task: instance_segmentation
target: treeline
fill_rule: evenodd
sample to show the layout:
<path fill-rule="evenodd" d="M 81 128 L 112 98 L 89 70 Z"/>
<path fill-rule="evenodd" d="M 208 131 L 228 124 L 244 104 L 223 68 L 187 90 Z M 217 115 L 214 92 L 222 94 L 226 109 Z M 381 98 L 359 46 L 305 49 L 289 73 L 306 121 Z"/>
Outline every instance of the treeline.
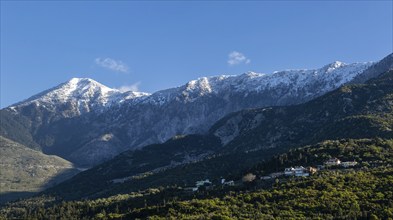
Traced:
<path fill-rule="evenodd" d="M 325 161 L 331 158 L 336 157 L 343 161 L 357 161 L 361 167 L 368 167 L 382 165 L 393 164 L 393 140 L 387 140 L 379 138 L 374 139 L 353 139 L 331 140 L 327 140 L 317 144 L 288 150 L 288 152 L 274 156 L 269 160 L 259 163 L 251 168 L 243 172 L 249 172 L 261 175 L 268 174 L 274 172 L 283 171 L 284 168 L 294 166 L 312 166 L 323 165 Z"/>
<path fill-rule="evenodd" d="M 252 192 L 244 192 L 229 194 L 221 198 L 205 199 L 197 199 L 186 201 L 172 202 L 163 207 L 159 206 L 152 206 L 145 208 L 135 210 L 124 216 L 128 218 L 173 219 L 284 219 L 386 219 L 393 218 L 393 169 L 391 168 L 376 168 L 366 171 L 353 171 L 349 172 L 335 171 L 326 171 L 315 177 L 298 180 L 291 180 L 281 184 L 279 183 L 271 189 Z"/>
<path fill-rule="evenodd" d="M 393 167 L 381 167 L 367 170 L 355 171 L 324 171 L 318 175 L 310 178 L 293 179 L 280 183 L 275 184 L 270 190 L 258 190 L 251 192 L 230 192 L 220 196 L 205 195 L 205 198 L 199 198 L 183 200 L 173 195 L 166 197 L 167 201 L 154 204 L 149 200 L 150 196 L 146 195 L 133 196 L 121 195 L 125 198 L 112 198 L 88 201 L 65 202 L 49 207 L 24 208 L 10 207 L 5 218 L 10 219 L 14 218 L 23 219 L 133 219 L 137 218 L 146 219 L 247 219 L 264 219 L 287 218 L 302 219 L 308 218 L 333 219 L 386 219 L 393 218 Z"/>

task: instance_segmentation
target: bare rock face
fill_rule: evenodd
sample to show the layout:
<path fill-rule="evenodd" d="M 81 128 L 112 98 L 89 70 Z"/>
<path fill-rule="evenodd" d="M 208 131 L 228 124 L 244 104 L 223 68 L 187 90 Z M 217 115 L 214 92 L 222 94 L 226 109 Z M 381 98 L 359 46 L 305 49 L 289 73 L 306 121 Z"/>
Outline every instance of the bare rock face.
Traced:
<path fill-rule="evenodd" d="M 125 150 L 138 148 L 155 143 L 161 143 L 176 135 L 206 133 L 215 122 L 230 113 L 248 108 L 257 108 L 271 106 L 281 106 L 299 104 L 313 99 L 337 88 L 361 76 L 365 71 L 378 65 L 373 63 L 362 63 L 346 64 L 337 61 L 319 69 L 311 70 L 289 70 L 265 74 L 249 72 L 238 76 L 229 76 L 203 77 L 189 82 L 182 86 L 161 91 L 152 94 L 131 92 L 122 92 L 109 88 L 90 79 L 73 79 L 60 85 L 7 108 L 1 110 L 4 117 L 12 125 L 19 124 L 24 136 L 15 138 L 14 132 L 10 127 L 16 126 L 1 126 L 0 134 L 6 137 L 28 141 L 34 140 L 44 153 L 59 155 L 79 165 L 91 166 L 109 159 Z M 230 141 L 232 137 L 225 134 L 230 132 L 223 130 L 217 130 L 223 143 Z M 232 126 L 233 130 L 240 129 Z"/>

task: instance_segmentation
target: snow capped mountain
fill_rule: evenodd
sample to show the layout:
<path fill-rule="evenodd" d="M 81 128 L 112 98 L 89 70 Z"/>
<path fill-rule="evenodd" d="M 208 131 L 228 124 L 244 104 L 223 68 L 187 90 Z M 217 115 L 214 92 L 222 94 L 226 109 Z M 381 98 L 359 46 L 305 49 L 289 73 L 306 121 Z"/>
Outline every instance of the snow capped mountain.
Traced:
<path fill-rule="evenodd" d="M 311 97 L 334 89 L 344 84 L 349 82 L 373 64 L 373 62 L 346 64 L 342 62 L 336 61 L 319 69 L 309 70 L 293 70 L 277 71 L 271 74 L 250 72 L 239 75 L 224 75 L 209 77 L 202 77 L 196 80 L 193 80 L 182 86 L 177 88 L 160 91 L 145 99 L 142 101 L 162 105 L 174 99 L 181 100 L 185 102 L 191 102 L 200 97 L 208 95 L 232 92 L 245 93 L 260 93 L 269 90 L 273 90 L 282 87 L 286 87 L 287 93 L 295 93 L 306 88 L 313 89 L 317 94 L 310 93 L 306 95 Z"/>
<path fill-rule="evenodd" d="M 113 104 L 120 104 L 126 100 L 133 99 L 145 96 L 150 94 L 130 91 L 126 92 L 121 92 L 118 90 L 109 88 L 89 78 L 72 78 L 72 79 L 53 88 L 45 91 L 17 104 L 11 106 L 10 108 L 17 111 L 19 109 L 31 105 L 44 108 L 54 112 L 59 111 L 65 111 L 61 108 L 64 104 L 68 106 L 69 114 L 63 115 L 66 117 L 70 117 L 93 111 L 99 112 Z"/>
<path fill-rule="evenodd" d="M 225 92 L 261 92 L 268 89 L 274 89 L 280 86 L 286 86 L 289 88 L 288 92 L 291 93 L 303 88 L 309 87 L 317 83 L 321 85 L 319 89 L 322 94 L 348 82 L 358 75 L 372 64 L 372 62 L 347 64 L 337 61 L 319 69 L 313 70 L 288 70 L 276 72 L 269 74 L 250 72 L 240 75 L 224 75 L 209 77 L 202 77 L 196 80 L 193 80 L 182 86 L 157 92 L 153 94 L 129 91 L 125 92 L 110 88 L 89 78 L 74 78 L 53 88 L 33 96 L 28 99 L 10 106 L 11 109 L 17 109 L 32 104 L 38 106 L 42 106 L 56 112 L 59 104 L 69 103 L 75 110 L 75 115 L 79 115 L 83 113 L 94 111 L 102 112 L 106 108 L 114 104 L 118 105 L 126 101 L 130 101 L 135 104 L 142 102 L 163 105 L 174 99 L 181 100 L 185 102 L 193 102 L 197 98 L 211 94 L 219 94 Z"/>
<path fill-rule="evenodd" d="M 371 62 L 348 64 L 337 61 L 317 69 L 305 70 L 290 70 L 278 71 L 270 74 L 250 72 L 236 76 L 232 75 L 225 75 L 209 77 L 203 77 L 189 82 L 181 86 L 156 92 L 152 94 L 129 92 L 121 92 L 115 89 L 111 89 L 91 79 L 81 79 L 75 78 L 52 89 L 45 91 L 22 102 L 2 110 L 11 112 L 15 115 L 21 115 L 29 120 L 25 126 L 31 134 L 34 141 L 40 145 L 44 152 L 58 155 L 79 165 L 86 166 L 91 166 L 106 160 L 125 150 L 143 147 L 149 144 L 161 143 L 176 135 L 193 134 L 204 134 L 218 120 L 230 113 L 248 108 L 256 108 L 300 104 L 322 95 L 352 81 L 368 69 L 377 65 Z"/>

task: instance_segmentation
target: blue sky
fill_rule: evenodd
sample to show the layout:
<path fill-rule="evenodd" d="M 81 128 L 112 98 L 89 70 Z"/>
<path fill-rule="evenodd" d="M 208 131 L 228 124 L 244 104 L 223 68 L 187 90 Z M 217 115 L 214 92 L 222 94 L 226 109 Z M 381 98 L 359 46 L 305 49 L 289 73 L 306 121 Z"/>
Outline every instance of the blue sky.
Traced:
<path fill-rule="evenodd" d="M 112 88 L 131 88 L 146 92 L 150 92 L 181 85 L 190 80 L 203 76 L 226 74 L 239 74 L 249 71 L 269 73 L 278 70 L 293 68 L 315 68 L 337 60 L 349 63 L 379 60 L 393 51 L 392 38 L 392 1 L 259 1 L 242 2 L 238 1 L 193 2 L 169 1 L 165 2 L 87 1 L 83 2 L 73 1 L 33 1 L 1 1 L 1 107 L 7 106 L 65 81 L 73 77 L 87 77 L 92 78 Z"/>

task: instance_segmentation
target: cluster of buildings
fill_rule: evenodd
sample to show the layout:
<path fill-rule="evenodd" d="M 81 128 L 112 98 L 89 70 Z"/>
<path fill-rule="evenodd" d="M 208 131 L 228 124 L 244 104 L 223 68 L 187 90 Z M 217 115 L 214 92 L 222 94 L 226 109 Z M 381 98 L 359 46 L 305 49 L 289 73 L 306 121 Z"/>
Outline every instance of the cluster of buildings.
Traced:
<path fill-rule="evenodd" d="M 326 167 L 330 167 L 335 166 L 335 167 L 340 166 L 344 168 L 353 167 L 359 164 L 355 161 L 342 161 L 337 158 L 331 158 L 323 163 L 325 164 L 323 165 L 318 165 L 317 168 L 313 167 L 308 167 L 298 166 L 286 168 L 285 167 L 284 172 L 280 172 L 270 173 L 269 175 L 260 177 L 261 180 L 267 180 L 276 178 L 284 175 L 287 176 L 303 177 L 307 177 Z M 194 187 L 185 188 L 185 190 L 193 191 L 193 192 L 197 191 L 202 187 L 206 187 L 204 188 L 208 189 L 213 186 L 211 180 L 207 179 L 205 180 L 196 181 L 196 183 Z M 225 179 L 221 179 L 221 185 L 226 186 L 235 186 L 235 182 L 233 180 L 227 181 Z"/>
<path fill-rule="evenodd" d="M 287 176 L 306 177 L 317 172 L 317 169 L 313 167 L 308 167 L 306 168 L 302 166 L 296 166 L 294 167 L 286 168 L 285 167 L 284 172 L 278 172 L 272 173 L 266 176 L 263 176 L 259 179 L 264 180 L 268 180 L 276 178 L 284 175 Z"/>
<path fill-rule="evenodd" d="M 263 176 L 259 179 L 266 180 L 276 178 L 283 175 L 287 176 L 306 177 L 307 177 L 315 173 L 319 170 L 326 168 L 324 167 L 340 166 L 344 168 L 355 167 L 358 163 L 355 161 L 342 161 L 337 158 L 331 158 L 323 163 L 325 164 L 323 165 L 318 165 L 317 168 L 312 167 L 308 167 L 298 166 L 286 168 L 285 167 L 284 172 L 280 172 L 272 173 L 267 176 Z"/>

